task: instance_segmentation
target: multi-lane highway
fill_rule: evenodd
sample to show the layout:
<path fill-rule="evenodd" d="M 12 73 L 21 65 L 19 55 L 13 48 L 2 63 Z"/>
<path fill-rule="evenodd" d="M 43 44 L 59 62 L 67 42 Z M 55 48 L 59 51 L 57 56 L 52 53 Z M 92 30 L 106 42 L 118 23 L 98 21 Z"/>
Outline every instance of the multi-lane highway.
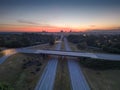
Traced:
<path fill-rule="evenodd" d="M 45 68 L 43 73 L 35 89 L 36 90 L 53 90 L 53 87 L 56 73 L 56 69 L 58 61 L 56 58 L 54 58 L 50 60 L 47 65 L 46 68 Z"/>
<path fill-rule="evenodd" d="M 77 64 L 79 63 L 73 60 L 68 60 L 68 66 L 71 80 L 72 88 L 72 90 L 90 90 L 90 88 L 87 82 L 86 81 L 86 80 L 83 74 L 79 65 Z M 69 46 L 66 38 L 64 38 L 64 42 L 66 51 L 71 51 L 71 50 Z"/>
<path fill-rule="evenodd" d="M 55 57 L 53 58 L 50 60 L 49 60 L 47 65 L 43 72 L 43 73 L 35 89 L 36 90 L 53 90 L 54 83 L 56 72 L 57 67 L 58 59 L 59 58 Z M 58 43 L 56 46 L 55 50 L 56 48 L 56 50 L 60 50 L 61 47 L 61 43 Z M 61 38 L 62 40 L 62 37 Z"/>

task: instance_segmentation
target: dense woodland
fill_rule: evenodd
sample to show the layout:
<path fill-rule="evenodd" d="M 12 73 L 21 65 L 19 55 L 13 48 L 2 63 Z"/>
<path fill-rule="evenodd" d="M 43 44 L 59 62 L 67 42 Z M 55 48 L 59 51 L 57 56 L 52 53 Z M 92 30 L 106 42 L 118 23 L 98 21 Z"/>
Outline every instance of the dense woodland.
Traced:
<path fill-rule="evenodd" d="M 33 33 L 23 33 L 19 34 L 1 34 L 0 37 L 0 47 L 14 48 L 23 47 L 35 45 L 39 44 L 50 43 L 50 45 L 54 44 L 55 38 L 55 36 L 51 35 L 45 35 Z"/>
<path fill-rule="evenodd" d="M 82 34 L 78 35 L 70 35 L 67 37 L 70 43 L 71 42 L 75 44 L 76 44 L 78 49 L 83 49 L 84 50 L 88 48 L 91 48 L 96 50 L 105 52 L 109 53 L 113 53 L 120 54 L 120 34 L 114 35 L 102 34 L 98 35 L 88 34 Z"/>

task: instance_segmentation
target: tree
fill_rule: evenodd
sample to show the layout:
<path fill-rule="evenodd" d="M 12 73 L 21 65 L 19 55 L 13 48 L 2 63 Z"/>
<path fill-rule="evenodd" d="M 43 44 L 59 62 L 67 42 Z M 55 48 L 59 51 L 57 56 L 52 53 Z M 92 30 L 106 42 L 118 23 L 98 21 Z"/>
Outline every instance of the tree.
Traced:
<path fill-rule="evenodd" d="M 53 36 L 51 36 L 49 43 L 50 45 L 54 45 L 55 43 L 55 37 Z"/>
<path fill-rule="evenodd" d="M 54 40 L 50 40 L 49 44 L 52 45 L 56 44 L 55 43 L 55 41 Z"/>
<path fill-rule="evenodd" d="M 86 42 L 82 42 L 80 43 L 76 46 L 80 49 L 86 49 L 87 47 L 87 43 Z"/>
<path fill-rule="evenodd" d="M 4 37 L 0 36 L 0 46 L 4 46 L 5 42 Z"/>

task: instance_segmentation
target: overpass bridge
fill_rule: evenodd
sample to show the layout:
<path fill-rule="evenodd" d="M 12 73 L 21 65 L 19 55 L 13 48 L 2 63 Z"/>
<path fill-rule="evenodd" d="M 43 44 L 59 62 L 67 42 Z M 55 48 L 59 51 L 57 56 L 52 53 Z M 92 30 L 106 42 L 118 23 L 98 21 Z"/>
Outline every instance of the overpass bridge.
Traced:
<path fill-rule="evenodd" d="M 110 60 L 116 61 L 120 61 L 120 55 L 118 54 L 119 55 L 114 54 L 110 54 L 100 53 L 95 53 L 81 52 L 65 51 L 50 50 L 40 50 L 26 49 L 21 49 L 16 51 L 19 51 L 17 52 L 24 53 L 28 53 L 41 54 L 57 55 L 66 56 L 79 57 L 85 57 L 97 59 Z"/>

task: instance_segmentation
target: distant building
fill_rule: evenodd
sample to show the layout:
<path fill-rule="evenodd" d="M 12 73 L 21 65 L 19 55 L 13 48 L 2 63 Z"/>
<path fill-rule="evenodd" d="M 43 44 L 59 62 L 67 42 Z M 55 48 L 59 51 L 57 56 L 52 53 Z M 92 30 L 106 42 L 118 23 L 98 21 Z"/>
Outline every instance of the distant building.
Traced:
<path fill-rule="evenodd" d="M 60 32 L 63 33 L 65 31 L 61 30 Z"/>

